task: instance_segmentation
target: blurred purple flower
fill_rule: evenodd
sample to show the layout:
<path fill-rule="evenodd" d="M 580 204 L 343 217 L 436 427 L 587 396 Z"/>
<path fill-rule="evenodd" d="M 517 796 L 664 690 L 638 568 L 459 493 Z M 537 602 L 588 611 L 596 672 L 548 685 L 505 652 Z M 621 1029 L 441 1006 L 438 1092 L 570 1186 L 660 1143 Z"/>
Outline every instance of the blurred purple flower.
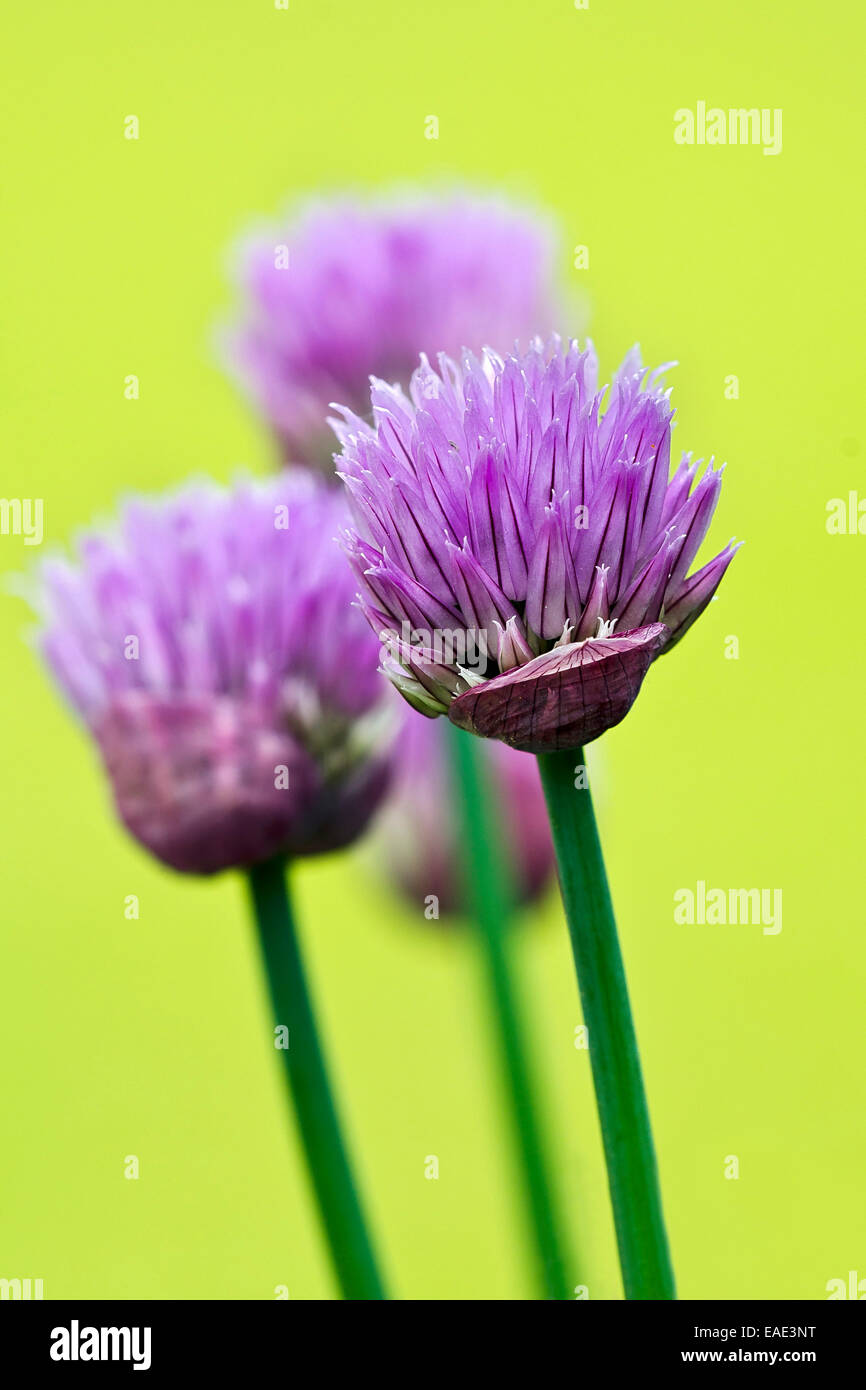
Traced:
<path fill-rule="evenodd" d="M 464 343 L 509 349 L 516 338 L 550 330 L 558 314 L 553 279 L 553 238 L 546 221 L 501 199 L 457 194 L 445 199 L 427 195 L 369 201 L 340 198 L 311 204 L 290 225 L 251 237 L 242 257 L 240 276 L 246 302 L 245 322 L 229 333 L 226 348 L 231 367 L 280 438 L 286 462 L 311 462 L 332 473 L 333 440 L 325 424 L 330 403 L 338 400 L 363 413 L 368 407 L 370 373 L 406 384 L 422 350 L 459 352 Z"/>
<path fill-rule="evenodd" d="M 369 842 L 407 898 L 420 903 L 433 894 L 442 913 L 466 910 L 460 870 L 461 853 L 458 824 L 447 809 L 454 803 L 452 762 L 446 742 L 447 727 L 410 713 L 396 744 L 393 788 Z M 540 896 L 553 870 L 554 854 L 544 797 L 535 761 L 499 742 L 483 744 L 487 785 L 501 815 L 504 846 L 516 901 L 525 904 Z"/>
<path fill-rule="evenodd" d="M 709 603 L 736 549 L 732 543 L 694 575 L 688 572 L 710 524 L 720 491 L 722 470 L 709 465 L 700 477 L 688 454 L 669 478 L 672 411 L 658 371 L 648 374 L 635 347 L 617 373 L 604 411 L 594 350 L 535 339 L 525 356 L 464 355 L 460 366 L 441 354 L 438 374 L 425 359 L 411 380 L 411 401 L 397 388 L 373 381 L 373 428 L 344 407 L 334 426 L 343 446 L 342 469 L 356 522 L 346 544 L 364 590 L 363 609 L 386 645 L 385 670 L 411 704 L 431 716 L 447 712 L 454 724 L 530 753 L 584 745 L 624 718 L 653 659 L 680 639 Z"/>
<path fill-rule="evenodd" d="M 389 781 L 391 701 L 376 670 L 377 643 L 352 602 L 355 585 L 338 545 L 329 543 L 346 520 L 341 498 L 305 474 L 291 474 L 262 485 L 249 483 L 226 490 L 211 484 L 191 485 L 163 499 L 127 503 L 116 535 L 92 534 L 81 540 L 79 562 L 46 561 L 36 605 L 44 617 L 38 645 L 53 675 L 90 729 L 102 753 L 122 821 L 152 853 L 178 871 L 205 874 L 266 859 L 274 854 L 307 855 L 340 847 L 357 837 L 380 802 Z"/>

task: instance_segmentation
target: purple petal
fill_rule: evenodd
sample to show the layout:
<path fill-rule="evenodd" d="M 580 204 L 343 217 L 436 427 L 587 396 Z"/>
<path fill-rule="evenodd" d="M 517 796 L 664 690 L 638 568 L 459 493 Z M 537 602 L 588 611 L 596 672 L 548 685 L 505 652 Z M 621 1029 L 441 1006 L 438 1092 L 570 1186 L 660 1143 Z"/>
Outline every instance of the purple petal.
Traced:
<path fill-rule="evenodd" d="M 534 534 L 529 511 L 515 481 L 505 467 L 501 454 L 497 456 L 489 449 L 484 449 L 476 464 L 470 486 L 470 538 L 475 556 L 508 597 L 517 600 L 522 599 L 526 592 L 529 556 L 533 548 Z"/>
<path fill-rule="evenodd" d="M 678 642 L 711 601 L 739 545 L 729 543 L 728 547 L 699 571 L 685 580 L 671 600 L 666 602 L 662 615 L 663 620 L 670 633 L 663 650 L 668 651 Z"/>
<path fill-rule="evenodd" d="M 545 431 L 530 468 L 527 495 L 527 501 L 530 511 L 537 515 L 555 497 L 561 498 L 568 490 L 569 481 L 567 452 L 563 428 L 559 421 L 553 421 Z"/>
<path fill-rule="evenodd" d="M 471 552 L 464 549 L 453 549 L 452 554 L 453 569 L 461 613 L 467 625 L 467 636 L 473 639 L 477 648 L 491 655 L 498 649 L 498 629 L 506 626 L 513 618 L 522 632 L 518 614 L 504 593 L 493 581 Z"/>
<path fill-rule="evenodd" d="M 659 551 L 647 564 L 625 594 L 620 597 L 614 606 L 612 616 L 616 619 L 618 630 L 622 633 L 659 621 L 664 594 L 676 553 L 676 547 L 670 547 Z"/>
<path fill-rule="evenodd" d="M 672 524 L 683 537 L 682 547 L 674 565 L 668 584 L 667 597 L 676 594 L 707 532 L 719 498 L 723 470 L 714 471 L 711 467 L 703 476 L 689 499 L 672 519 Z"/>
<path fill-rule="evenodd" d="M 576 531 L 575 554 L 575 568 L 580 596 L 584 601 L 590 590 L 597 566 L 604 564 L 609 567 L 608 588 L 611 601 L 615 601 L 618 590 L 626 512 L 626 500 L 629 483 L 629 468 L 624 464 L 613 464 L 605 471 L 600 484 L 588 505 L 588 527 Z"/>
<path fill-rule="evenodd" d="M 365 572 L 365 582 L 383 611 L 392 615 L 395 627 L 400 627 L 405 621 L 411 628 L 430 631 L 450 629 L 461 625 L 457 609 L 442 604 L 429 590 L 405 573 L 386 562 Z"/>
<path fill-rule="evenodd" d="M 606 621 L 609 615 L 607 588 L 607 567 L 598 566 L 582 617 L 575 633 L 575 641 L 582 641 L 594 636 L 598 630 L 599 620 Z"/>
<path fill-rule="evenodd" d="M 534 655 L 526 639 L 518 617 L 512 616 L 506 623 L 504 628 L 497 624 L 498 634 L 497 664 L 501 673 L 533 660 Z"/>
<path fill-rule="evenodd" d="M 549 508 L 540 529 L 532 556 L 527 583 L 525 610 L 527 625 L 540 637 L 546 640 L 555 640 L 560 637 L 570 616 L 575 616 L 580 608 L 573 563 L 564 539 L 563 526 L 558 510 Z"/>
<path fill-rule="evenodd" d="M 494 382 L 494 415 L 498 436 L 503 441 L 509 460 L 516 461 L 524 413 L 526 393 L 526 385 L 518 362 L 512 357 L 507 360 L 501 373 Z"/>
<path fill-rule="evenodd" d="M 392 490 L 390 500 L 390 533 L 399 538 L 406 570 L 445 605 L 456 604 L 456 598 L 449 574 L 450 567 L 446 553 L 427 514 L 423 503 L 410 484 L 396 483 Z"/>

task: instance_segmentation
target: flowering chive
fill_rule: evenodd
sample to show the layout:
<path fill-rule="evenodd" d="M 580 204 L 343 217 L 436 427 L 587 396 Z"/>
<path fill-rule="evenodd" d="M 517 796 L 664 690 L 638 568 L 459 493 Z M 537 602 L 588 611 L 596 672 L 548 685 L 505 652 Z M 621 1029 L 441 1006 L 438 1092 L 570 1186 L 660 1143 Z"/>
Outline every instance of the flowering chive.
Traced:
<path fill-rule="evenodd" d="M 246 869 L 277 1029 L 287 1039 L 280 1051 L 337 1276 L 345 1297 L 378 1299 L 384 1296 L 338 1120 L 306 980 L 285 879 L 285 861 L 345 846 L 358 837 L 384 796 L 390 775 L 393 703 L 376 674 L 377 641 L 352 604 L 352 577 L 333 538 L 346 520 L 340 496 L 299 472 L 264 484 L 192 485 L 162 500 L 129 502 L 114 534 L 91 533 L 80 543 L 78 563 L 46 562 L 35 600 L 44 620 L 38 642 L 47 665 L 96 740 L 111 782 L 119 815 L 132 834 L 161 861 L 178 871 L 204 875 L 230 868 Z"/>
<path fill-rule="evenodd" d="M 691 570 L 718 501 L 722 473 L 711 464 L 700 474 L 688 455 L 670 477 L 671 406 L 659 370 L 648 374 L 634 348 L 606 391 L 599 391 L 595 353 L 555 338 L 534 340 L 524 355 L 464 354 L 459 365 L 443 354 L 435 371 L 423 356 L 408 396 L 379 380 L 372 384 L 373 424 L 343 406 L 333 424 L 343 447 L 341 468 L 355 519 L 345 543 L 363 590 L 362 607 L 387 649 L 385 672 L 412 706 L 431 717 L 445 713 L 459 728 L 538 754 L 584 1011 L 626 1297 L 638 1299 L 675 1297 L 641 1068 L 607 880 L 588 787 L 574 772 L 582 763 L 582 746 L 625 718 L 654 659 L 677 643 L 711 600 L 737 548 L 732 543 L 702 568 Z"/>

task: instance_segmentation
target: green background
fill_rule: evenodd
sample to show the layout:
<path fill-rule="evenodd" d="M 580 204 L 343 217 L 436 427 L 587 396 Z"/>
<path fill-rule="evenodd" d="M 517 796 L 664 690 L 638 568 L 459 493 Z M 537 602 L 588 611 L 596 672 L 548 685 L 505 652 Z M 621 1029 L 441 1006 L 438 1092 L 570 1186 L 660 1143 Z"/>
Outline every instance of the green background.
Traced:
<path fill-rule="evenodd" d="M 863 1075 L 863 538 L 826 533 L 826 502 L 865 485 L 862 430 L 863 16 L 853 5 L 589 1 L 370 3 L 121 3 L 18 6 L 1 76 L 7 143 L 4 208 L 3 495 L 45 498 L 47 537 L 42 553 L 0 536 L 2 568 L 20 572 L 130 489 L 158 490 L 198 471 L 224 478 L 273 465 L 271 442 L 214 363 L 213 326 L 231 305 L 226 247 L 296 193 L 457 175 L 547 203 L 563 221 L 562 272 L 572 290 L 588 292 L 605 376 L 637 338 L 649 362 L 676 359 L 677 446 L 730 461 L 712 538 L 746 538 L 717 600 L 675 654 L 655 667 L 631 716 L 597 746 L 600 815 L 642 1050 L 674 1260 L 684 1298 L 826 1297 L 827 1280 L 866 1270 Z M 20 639 L 29 621 L 19 599 L 1 598 L 3 735 L 0 1277 L 44 1277 L 46 1297 L 272 1298 L 279 1283 L 296 1299 L 334 1294 L 284 1101 L 242 884 L 231 876 L 203 884 L 163 872 L 116 826 L 95 755 Z M 386 895 L 358 856 L 311 863 L 297 874 L 304 942 L 371 1214 L 396 1297 L 529 1298 L 535 1291 L 479 998 L 478 962 L 465 935 L 433 931 L 418 908 Z M 579 1279 L 594 1298 L 622 1297 L 586 1054 L 572 1045 L 580 1014 L 563 921 L 553 894 L 519 936 L 520 961 Z M 673 111 L 697 104 L 783 108 L 783 152 L 675 145 Z M 672 894 L 701 878 L 713 886 L 783 889 L 784 930 L 675 925 Z M 589 269 L 572 269 L 572 246 L 589 246 Z M 123 399 L 128 373 L 140 375 L 141 400 Z M 122 138 L 127 114 L 140 117 L 139 142 Z M 140 1157 L 140 1180 L 124 1180 L 125 1155 Z M 140 896 L 140 921 L 124 919 L 124 898 Z M 439 116 L 439 141 L 423 138 L 426 115 Z M 426 1155 L 439 1156 L 440 1180 L 424 1179 Z M 725 399 L 727 375 L 739 376 L 740 399 Z M 723 1177 L 730 1154 L 739 1156 L 739 1180 Z M 739 638 L 739 659 L 725 659 L 727 636 Z"/>

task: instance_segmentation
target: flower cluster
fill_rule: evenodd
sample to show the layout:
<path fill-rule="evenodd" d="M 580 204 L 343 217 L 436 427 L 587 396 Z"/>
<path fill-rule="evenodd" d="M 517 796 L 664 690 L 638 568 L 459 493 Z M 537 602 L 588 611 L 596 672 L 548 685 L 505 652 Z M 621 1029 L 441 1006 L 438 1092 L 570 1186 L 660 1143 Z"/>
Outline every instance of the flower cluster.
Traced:
<path fill-rule="evenodd" d="M 364 612 L 385 645 L 384 669 L 409 702 L 428 715 L 446 714 L 460 726 L 534 753 L 579 746 L 599 736 L 627 714 L 652 660 L 680 639 L 710 601 L 736 549 L 732 543 L 696 573 L 689 573 L 718 501 L 722 472 L 710 463 L 704 471 L 687 454 L 670 477 L 672 408 L 659 370 L 647 373 L 635 348 L 615 375 L 609 396 L 599 388 L 595 352 L 557 339 L 534 339 L 525 355 L 464 354 L 460 365 L 440 354 L 437 372 L 422 355 L 407 397 L 399 388 L 374 380 L 372 426 L 344 407 L 333 424 L 343 447 L 341 466 L 355 520 L 346 545 L 362 586 Z"/>
<path fill-rule="evenodd" d="M 335 538 L 346 519 L 342 499 L 306 475 L 288 475 L 267 484 L 241 484 L 228 491 L 211 484 L 192 485 L 157 503 L 138 499 L 126 505 L 116 534 L 90 534 L 81 541 L 79 563 L 45 562 L 37 604 L 44 617 L 39 643 L 47 664 L 96 738 L 112 783 L 120 816 L 133 834 L 162 861 L 183 872 L 208 873 L 261 860 L 277 853 L 310 854 L 346 845 L 362 830 L 386 790 L 390 771 L 389 732 L 392 700 L 376 671 L 377 643 L 352 602 L 355 585 Z"/>
<path fill-rule="evenodd" d="M 290 225 L 251 237 L 243 253 L 240 274 L 245 303 L 245 321 L 228 335 L 227 351 L 231 367 L 280 438 L 286 463 L 311 462 L 331 473 L 333 440 L 324 422 L 331 401 L 339 400 L 362 412 L 366 407 L 370 373 L 407 383 L 421 350 L 458 352 L 464 343 L 488 342 L 506 349 L 520 336 L 551 330 L 557 317 L 552 270 L 552 239 L 547 224 L 534 215 L 499 199 L 456 194 L 446 200 L 424 195 L 407 201 L 395 198 L 365 202 L 337 199 L 313 204 Z"/>

